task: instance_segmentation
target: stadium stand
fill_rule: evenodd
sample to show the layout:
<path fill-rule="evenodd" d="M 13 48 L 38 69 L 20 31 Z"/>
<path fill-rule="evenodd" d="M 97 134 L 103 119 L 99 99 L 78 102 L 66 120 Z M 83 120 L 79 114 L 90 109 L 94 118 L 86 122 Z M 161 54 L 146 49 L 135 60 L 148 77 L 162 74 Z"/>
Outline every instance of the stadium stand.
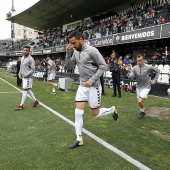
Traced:
<path fill-rule="evenodd" d="M 76 67 L 74 71 L 75 74 L 70 73 L 65 68 L 64 62 L 65 50 L 67 42 L 67 37 L 70 32 L 75 29 L 83 33 L 87 43 L 96 47 L 103 52 L 104 50 L 111 51 L 117 48 L 118 55 L 123 52 L 121 44 L 129 43 L 132 55 L 130 57 L 130 62 L 133 62 L 132 57 L 139 51 L 144 51 L 147 45 L 143 45 L 140 48 L 140 40 L 142 44 L 148 44 L 144 42 L 148 42 L 155 39 L 157 44 L 152 46 L 145 55 L 148 64 L 155 63 L 160 70 L 161 73 L 158 79 L 158 82 L 163 83 L 169 83 L 169 76 L 170 72 L 169 67 L 170 62 L 169 53 L 167 63 L 162 63 L 162 39 L 167 38 L 166 42 L 168 42 L 170 35 L 164 35 L 166 31 L 165 31 L 170 25 L 170 1 L 156 0 L 134 2 L 130 4 L 123 0 L 120 2 L 116 2 L 117 4 L 114 9 L 111 8 L 115 2 L 109 0 L 107 3 L 107 9 L 103 8 L 104 11 L 95 11 L 93 6 L 98 5 L 99 1 L 90 1 L 91 7 L 86 4 L 88 6 L 82 8 L 89 8 L 89 15 L 91 15 L 88 23 L 85 19 L 83 22 L 83 18 L 87 18 L 87 14 L 82 14 L 79 16 L 82 21 L 77 25 L 73 24 L 74 26 L 69 29 L 63 26 L 64 24 L 68 24 L 79 19 L 77 18 L 68 18 L 64 19 L 66 13 L 60 14 L 60 20 L 56 23 L 59 25 L 55 25 L 54 18 L 59 17 L 57 12 L 49 19 L 48 23 L 43 18 L 40 22 L 40 14 L 36 13 L 33 23 L 30 17 L 30 22 L 26 22 L 28 17 L 27 11 L 12 17 L 16 23 L 24 25 L 30 27 L 34 27 L 35 20 L 37 21 L 39 29 L 39 36 L 34 40 L 30 40 L 26 39 L 22 40 L 18 40 L 14 42 L 9 41 L 1 41 L 0 46 L 0 56 L 9 56 L 14 59 L 18 56 L 22 55 L 22 49 L 24 45 L 31 45 L 32 56 L 40 60 L 40 66 L 36 67 L 36 71 L 34 74 L 35 79 L 40 80 L 45 80 L 45 72 L 42 63 L 47 53 L 53 54 L 55 62 L 59 69 L 58 72 L 59 76 L 69 76 L 78 81 L 78 70 Z M 37 10 L 46 4 L 52 12 L 54 4 L 57 6 L 57 0 L 49 4 L 47 1 L 43 0 L 29 9 L 32 11 Z M 111 76 L 112 78 L 110 71 L 106 71 L 104 75 L 105 83 L 108 87 L 112 87 Z M 137 42 L 131 37 L 145 34 L 146 31 L 146 37 L 142 38 L 138 37 Z M 123 58 L 129 53 L 127 49 L 123 54 Z M 68 11 L 74 13 L 74 6 Z M 127 89 L 131 89 L 132 85 L 129 84 Z M 122 85 L 126 85 L 127 82 L 122 81 Z M 118 42 L 124 38 L 125 42 Z M 44 17 L 47 10 L 43 12 Z M 25 20 L 20 19 L 21 15 Z M 154 36 L 152 36 L 153 31 L 155 31 Z M 90 9 L 94 10 L 92 14 Z M 5 65 L 2 61 L 0 64 Z M 99 5 L 103 7 L 103 3 Z M 156 37 L 156 35 L 160 35 L 160 37 Z M 123 46 L 126 50 L 127 46 Z M 155 49 L 157 52 L 153 52 Z M 64 4 L 62 7 L 65 8 Z"/>

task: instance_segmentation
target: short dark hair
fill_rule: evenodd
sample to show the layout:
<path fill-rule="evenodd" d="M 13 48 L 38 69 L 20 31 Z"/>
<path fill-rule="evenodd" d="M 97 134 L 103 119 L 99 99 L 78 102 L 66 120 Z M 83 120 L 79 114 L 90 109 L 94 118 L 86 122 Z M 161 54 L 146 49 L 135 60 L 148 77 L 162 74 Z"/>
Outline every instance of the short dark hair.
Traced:
<path fill-rule="evenodd" d="M 31 47 L 29 45 L 25 45 L 24 48 L 28 48 L 30 50 Z"/>
<path fill-rule="evenodd" d="M 49 55 L 46 56 L 51 58 L 51 55 L 47 54 Z"/>
<path fill-rule="evenodd" d="M 145 58 L 142 54 L 138 54 L 137 58 L 143 57 L 141 58 L 145 59 Z"/>
<path fill-rule="evenodd" d="M 75 39 L 79 40 L 81 37 L 84 41 L 84 37 L 82 33 L 76 30 L 72 31 L 68 36 L 68 39 L 70 39 L 74 37 L 75 37 Z"/>

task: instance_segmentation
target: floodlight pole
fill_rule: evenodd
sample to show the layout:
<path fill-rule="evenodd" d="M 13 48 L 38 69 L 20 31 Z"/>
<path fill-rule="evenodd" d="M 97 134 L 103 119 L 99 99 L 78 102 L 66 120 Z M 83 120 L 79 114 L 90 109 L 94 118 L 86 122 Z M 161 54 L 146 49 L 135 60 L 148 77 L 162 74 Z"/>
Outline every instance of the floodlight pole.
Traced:
<path fill-rule="evenodd" d="M 13 45 L 14 31 L 14 19 L 11 19 L 11 33 L 12 45 Z M 17 11 L 14 9 L 14 0 L 12 0 L 12 7 L 11 11 L 13 12 Z"/>
<path fill-rule="evenodd" d="M 11 11 L 13 12 L 17 11 L 14 9 L 14 0 L 12 0 L 12 7 Z"/>
<path fill-rule="evenodd" d="M 14 32 L 14 19 L 11 19 L 11 34 L 12 46 L 13 44 Z"/>

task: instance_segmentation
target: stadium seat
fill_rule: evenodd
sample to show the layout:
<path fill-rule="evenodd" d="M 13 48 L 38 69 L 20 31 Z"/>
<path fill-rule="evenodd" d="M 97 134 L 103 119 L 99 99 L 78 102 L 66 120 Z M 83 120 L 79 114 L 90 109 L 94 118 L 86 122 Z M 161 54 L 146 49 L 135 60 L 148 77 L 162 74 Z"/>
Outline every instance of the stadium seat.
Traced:
<path fill-rule="evenodd" d="M 170 67 L 167 63 L 165 66 L 164 64 L 163 70 L 168 70 L 169 72 L 170 68 Z"/>
<path fill-rule="evenodd" d="M 160 80 L 161 83 L 169 83 L 169 77 L 167 73 L 167 75 L 163 74 Z"/>
<path fill-rule="evenodd" d="M 106 71 L 106 77 L 112 77 L 112 73 L 110 71 Z"/>
<path fill-rule="evenodd" d="M 162 76 L 160 73 L 159 76 L 157 80 L 159 82 L 161 82 Z"/>
<path fill-rule="evenodd" d="M 159 70 L 162 71 L 163 69 L 163 65 L 161 64 L 159 65 L 158 66 Z"/>

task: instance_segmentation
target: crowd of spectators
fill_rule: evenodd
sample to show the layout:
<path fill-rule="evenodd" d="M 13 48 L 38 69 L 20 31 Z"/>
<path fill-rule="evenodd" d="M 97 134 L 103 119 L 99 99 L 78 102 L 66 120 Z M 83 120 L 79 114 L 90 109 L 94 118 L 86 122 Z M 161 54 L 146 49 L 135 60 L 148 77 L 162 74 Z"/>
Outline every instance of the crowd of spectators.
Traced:
<path fill-rule="evenodd" d="M 130 8 L 123 11 L 116 15 L 107 17 L 107 18 L 102 19 L 94 20 L 89 24 L 84 23 L 80 26 L 78 26 L 73 29 L 76 29 L 83 33 L 84 35 L 85 40 L 93 39 L 94 38 L 98 38 L 118 33 L 131 31 L 133 30 L 151 26 L 158 25 L 166 23 L 170 21 L 170 0 L 163 2 L 165 3 L 159 4 L 157 0 L 153 0 L 152 2 L 146 2 L 139 5 L 134 5 L 132 4 Z M 68 34 L 73 30 L 67 30 L 63 31 L 61 28 L 60 30 L 56 30 L 45 32 L 39 35 L 36 40 L 32 40 L 32 43 L 27 40 L 22 40 L 10 43 L 5 43 L 3 47 L 5 51 L 21 50 L 23 45 L 27 45 L 25 44 L 31 45 L 32 49 L 40 49 L 63 45 L 67 43 L 67 38 Z"/>

